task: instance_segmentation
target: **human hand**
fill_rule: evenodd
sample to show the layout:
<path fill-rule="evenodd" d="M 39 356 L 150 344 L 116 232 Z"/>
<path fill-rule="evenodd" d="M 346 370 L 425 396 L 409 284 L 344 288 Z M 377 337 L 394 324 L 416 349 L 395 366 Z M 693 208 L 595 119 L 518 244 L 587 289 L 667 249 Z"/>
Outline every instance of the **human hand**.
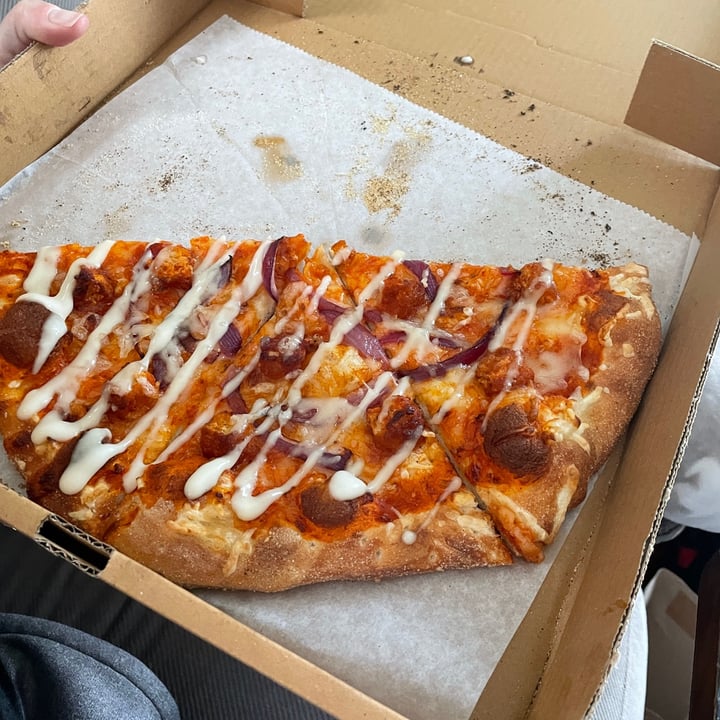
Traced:
<path fill-rule="evenodd" d="M 89 19 L 83 14 L 63 9 L 41 0 L 20 0 L 0 22 L 0 69 L 34 41 L 53 46 L 64 46 L 83 36 L 89 25 Z"/>

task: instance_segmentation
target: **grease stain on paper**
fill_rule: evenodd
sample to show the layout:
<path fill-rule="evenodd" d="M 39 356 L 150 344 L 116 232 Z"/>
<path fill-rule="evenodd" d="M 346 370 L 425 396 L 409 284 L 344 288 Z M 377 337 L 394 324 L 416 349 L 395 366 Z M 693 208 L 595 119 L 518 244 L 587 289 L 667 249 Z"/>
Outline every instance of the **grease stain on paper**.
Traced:
<path fill-rule="evenodd" d="M 263 152 L 263 172 L 267 180 L 285 182 L 297 179 L 303 176 L 303 167 L 300 161 L 291 151 L 284 137 L 261 135 L 254 139 L 253 144 Z"/>

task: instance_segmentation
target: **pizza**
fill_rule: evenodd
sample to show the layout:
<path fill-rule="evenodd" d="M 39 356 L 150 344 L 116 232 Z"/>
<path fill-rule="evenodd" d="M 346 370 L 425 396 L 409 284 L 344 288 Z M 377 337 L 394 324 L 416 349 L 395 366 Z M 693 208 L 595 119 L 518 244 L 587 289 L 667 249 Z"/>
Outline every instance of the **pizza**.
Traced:
<path fill-rule="evenodd" d="M 594 270 L 543 260 L 516 269 L 362 253 L 343 242 L 315 248 L 301 235 L 262 242 L 195 238 L 187 245 L 166 242 L 108 241 L 92 247 L 69 245 L 43 248 L 36 253 L 0 252 L 0 428 L 7 453 L 21 473 L 30 499 L 183 586 L 273 591 L 329 580 L 374 579 L 424 572 L 538 562 L 631 420 L 657 359 L 662 335 L 646 269 L 636 264 Z"/>

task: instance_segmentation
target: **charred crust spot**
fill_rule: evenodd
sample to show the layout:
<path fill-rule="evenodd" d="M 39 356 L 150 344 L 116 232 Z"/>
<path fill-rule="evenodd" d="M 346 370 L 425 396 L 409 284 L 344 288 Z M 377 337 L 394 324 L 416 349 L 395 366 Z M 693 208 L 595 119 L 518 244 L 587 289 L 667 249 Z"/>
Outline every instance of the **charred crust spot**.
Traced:
<path fill-rule="evenodd" d="M 33 482 L 28 484 L 29 495 L 33 491 L 37 493 L 37 497 L 43 497 L 57 491 L 60 478 L 69 464 L 78 439 L 77 438 L 61 445 L 51 460 Z"/>
<path fill-rule="evenodd" d="M 498 409 L 488 417 L 484 440 L 484 448 L 489 457 L 500 465 L 506 468 L 519 478 L 530 479 L 542 473 L 547 467 L 550 461 L 550 449 L 542 438 L 536 425 L 523 408 L 515 404 L 511 404 Z"/>
<path fill-rule="evenodd" d="M 597 292 L 598 307 L 590 313 L 587 319 L 587 326 L 590 331 L 597 333 L 609 321 L 618 315 L 618 314 L 627 303 L 628 300 L 610 291 L 602 289 Z"/>
<path fill-rule="evenodd" d="M 324 528 L 334 528 L 347 525 L 354 519 L 361 505 L 370 500 L 370 495 L 365 495 L 357 499 L 346 501 L 340 501 L 333 498 L 325 484 L 315 483 L 301 492 L 299 501 L 303 516 L 317 526 Z"/>
<path fill-rule="evenodd" d="M 201 451 L 204 457 L 209 458 L 220 457 L 230 452 L 235 446 L 239 438 L 239 434 L 234 430 L 234 426 L 231 415 L 227 413 L 222 413 L 217 415 L 206 425 L 201 429 L 200 436 L 200 441 Z"/>
<path fill-rule="evenodd" d="M 30 431 L 26 430 L 22 430 L 11 438 L 8 439 L 8 446 L 14 450 L 28 449 L 32 446 L 31 435 Z"/>
<path fill-rule="evenodd" d="M 32 366 L 37 355 L 44 324 L 46 320 L 51 314 L 49 310 L 39 303 L 20 301 L 11 306 L 0 320 L 0 354 L 11 364 L 20 368 L 28 368 Z"/>

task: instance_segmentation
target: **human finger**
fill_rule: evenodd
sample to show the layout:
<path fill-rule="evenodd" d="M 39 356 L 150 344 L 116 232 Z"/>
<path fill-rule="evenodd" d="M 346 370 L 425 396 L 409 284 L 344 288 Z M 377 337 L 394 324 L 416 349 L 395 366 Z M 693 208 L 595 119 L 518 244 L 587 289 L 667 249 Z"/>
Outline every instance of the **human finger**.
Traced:
<path fill-rule="evenodd" d="M 0 23 L 0 68 L 34 41 L 53 46 L 64 46 L 81 37 L 86 31 L 89 25 L 89 19 L 81 13 L 63 9 L 42 0 L 20 0 L 10 11 Z"/>

